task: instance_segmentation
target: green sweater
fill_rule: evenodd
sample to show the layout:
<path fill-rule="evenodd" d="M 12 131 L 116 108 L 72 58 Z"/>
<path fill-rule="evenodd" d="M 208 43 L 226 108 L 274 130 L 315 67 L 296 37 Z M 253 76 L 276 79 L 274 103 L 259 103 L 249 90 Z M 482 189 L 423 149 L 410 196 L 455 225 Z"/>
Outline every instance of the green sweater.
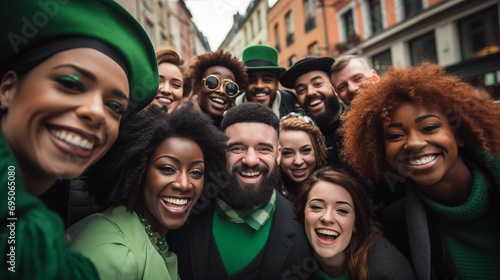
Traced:
<path fill-rule="evenodd" d="M 499 205 L 493 205 L 492 195 L 487 186 L 485 178 L 476 170 L 472 170 L 473 178 L 473 184 L 470 196 L 463 205 L 452 207 L 443 205 L 431 200 L 420 192 L 418 192 L 425 204 L 434 211 L 435 217 L 438 227 L 442 234 L 446 246 L 457 271 L 459 279 L 500 279 L 500 239 L 497 235 L 500 231 Z M 492 163 L 486 163 L 481 155 L 475 156 L 486 168 L 494 178 L 492 187 L 494 191 L 499 192 L 500 186 L 500 158 L 496 158 Z"/>
<path fill-rule="evenodd" d="M 39 199 L 27 194 L 20 179 L 20 171 L 0 130 L 0 218 L 2 225 L 0 229 L 0 260 L 1 264 L 0 279 L 69 279 L 73 280 L 84 279 L 98 279 L 98 274 L 93 264 L 79 253 L 72 251 L 67 247 L 62 220 L 57 214 L 47 209 Z"/>

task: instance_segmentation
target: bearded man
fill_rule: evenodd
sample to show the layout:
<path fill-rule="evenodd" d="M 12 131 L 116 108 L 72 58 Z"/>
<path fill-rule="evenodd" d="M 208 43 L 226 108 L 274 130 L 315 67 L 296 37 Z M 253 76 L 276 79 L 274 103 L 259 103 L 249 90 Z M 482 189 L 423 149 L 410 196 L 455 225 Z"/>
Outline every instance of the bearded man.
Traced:
<path fill-rule="evenodd" d="M 215 189 L 212 193 L 218 193 L 213 203 L 197 215 L 191 217 L 190 222 L 180 229 L 168 233 L 167 239 L 172 251 L 178 255 L 179 273 L 183 279 L 289 279 L 295 278 L 304 279 L 312 272 L 315 264 L 312 251 L 304 232 L 303 227 L 294 217 L 291 203 L 276 190 L 279 183 L 279 164 L 281 153 L 278 140 L 279 120 L 270 107 L 255 102 L 248 102 L 229 109 L 223 119 L 221 127 L 229 138 L 226 151 L 226 171 L 220 173 L 220 190 Z"/>
<path fill-rule="evenodd" d="M 272 47 L 264 45 L 255 45 L 245 48 L 242 54 L 242 59 L 248 74 L 249 81 L 248 86 L 242 94 L 235 98 L 235 106 L 247 102 L 256 102 L 261 103 L 271 108 L 276 115 L 281 118 L 292 112 L 295 112 L 298 107 L 294 94 L 287 90 L 279 89 L 279 84 L 278 77 L 287 69 L 278 65 L 278 50 Z"/>
<path fill-rule="evenodd" d="M 299 104 L 302 108 L 316 123 L 325 137 L 328 151 L 328 164 L 338 168 L 345 168 L 345 165 L 340 155 L 341 147 L 341 137 L 337 131 L 342 126 L 341 115 L 347 111 L 347 106 L 342 103 L 333 86 L 330 80 L 330 69 L 335 60 L 329 57 L 321 57 L 319 58 L 306 58 L 301 60 L 296 63 L 288 70 L 281 75 L 280 82 L 284 87 L 295 89 L 295 93 Z"/>

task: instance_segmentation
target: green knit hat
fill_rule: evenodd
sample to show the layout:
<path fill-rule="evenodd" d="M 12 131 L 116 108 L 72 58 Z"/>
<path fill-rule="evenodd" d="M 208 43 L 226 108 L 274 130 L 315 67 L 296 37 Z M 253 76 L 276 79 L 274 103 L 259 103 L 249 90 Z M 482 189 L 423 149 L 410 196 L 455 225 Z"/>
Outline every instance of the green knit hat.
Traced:
<path fill-rule="evenodd" d="M 277 65 L 278 58 L 278 51 L 274 48 L 269 46 L 261 45 L 253 45 L 255 46 L 250 46 L 245 49 L 242 54 L 242 59 L 246 67 L 247 71 L 262 71 L 271 72 L 275 74 L 279 77 L 286 69 Z"/>
<path fill-rule="evenodd" d="M 129 108 L 134 111 L 138 111 L 149 105 L 157 93 L 159 82 L 156 58 L 154 49 L 148 36 L 141 26 L 124 8 L 113 0 L 12 0 L 5 1 L 1 0 L 0 5 L 0 73 L 0 79 L 8 71 L 14 68 L 18 59 L 27 53 L 36 53 L 38 48 L 49 45 L 55 41 L 74 37 L 80 40 L 87 38 L 91 40 L 101 42 L 119 56 L 120 64 L 127 74 L 130 88 L 130 95 Z"/>

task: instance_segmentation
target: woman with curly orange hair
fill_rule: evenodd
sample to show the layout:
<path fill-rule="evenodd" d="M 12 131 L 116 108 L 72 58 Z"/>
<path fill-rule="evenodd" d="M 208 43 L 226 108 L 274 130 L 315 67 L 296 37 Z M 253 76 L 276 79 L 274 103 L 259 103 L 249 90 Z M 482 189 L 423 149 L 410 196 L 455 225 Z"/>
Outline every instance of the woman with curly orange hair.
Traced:
<path fill-rule="evenodd" d="M 221 49 L 215 52 L 208 53 L 197 56 L 194 63 L 190 66 L 191 70 L 189 74 L 189 78 L 192 82 L 192 95 L 197 96 L 199 108 L 213 119 L 215 125 L 219 127 L 222 120 L 223 113 L 233 105 L 233 99 L 241 93 L 240 89 L 245 89 L 248 84 L 248 76 L 244 63 L 228 52 Z"/>
<path fill-rule="evenodd" d="M 500 275 L 500 241 L 497 236 L 500 226 L 499 214 L 500 166 L 500 112 L 488 94 L 478 92 L 470 85 L 456 77 L 446 75 L 444 69 L 440 66 L 425 62 L 418 67 L 394 68 L 387 72 L 377 84 L 366 86 L 353 102 L 344 124 L 344 158 L 360 175 L 372 180 L 386 180 L 390 186 L 398 182 L 406 186 L 405 198 L 393 204 L 383 211 L 381 218 L 389 238 L 412 262 L 419 279 L 498 279 Z"/>
<path fill-rule="evenodd" d="M 326 165 L 327 151 L 324 137 L 319 129 L 310 118 L 306 116 L 302 116 L 297 113 L 291 113 L 283 117 L 280 123 L 280 134 L 279 138 L 282 154 L 280 163 L 281 179 L 282 180 L 280 190 L 284 196 L 293 202 L 298 192 L 299 185 L 310 176 L 312 172 Z"/>

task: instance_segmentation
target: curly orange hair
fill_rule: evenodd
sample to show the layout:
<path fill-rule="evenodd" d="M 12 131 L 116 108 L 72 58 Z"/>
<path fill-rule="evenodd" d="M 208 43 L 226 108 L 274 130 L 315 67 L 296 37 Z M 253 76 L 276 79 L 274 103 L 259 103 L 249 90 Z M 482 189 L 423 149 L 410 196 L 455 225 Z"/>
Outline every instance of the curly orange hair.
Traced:
<path fill-rule="evenodd" d="M 384 127 L 388 124 L 396 109 L 404 102 L 411 102 L 419 106 L 442 112 L 448 119 L 457 137 L 463 140 L 466 146 L 479 147 L 491 153 L 500 154 L 500 111 L 488 94 L 483 92 L 479 92 L 469 84 L 454 76 L 446 75 L 444 67 L 427 62 L 423 62 L 418 67 L 410 67 L 392 68 L 375 84 L 364 84 L 362 93 L 358 94 L 352 103 L 349 112 L 343 116 L 344 124 L 342 128 L 343 137 L 343 157 L 352 168 L 365 178 L 375 180 L 382 180 L 385 172 L 391 170 L 385 159 L 383 133 Z"/>

